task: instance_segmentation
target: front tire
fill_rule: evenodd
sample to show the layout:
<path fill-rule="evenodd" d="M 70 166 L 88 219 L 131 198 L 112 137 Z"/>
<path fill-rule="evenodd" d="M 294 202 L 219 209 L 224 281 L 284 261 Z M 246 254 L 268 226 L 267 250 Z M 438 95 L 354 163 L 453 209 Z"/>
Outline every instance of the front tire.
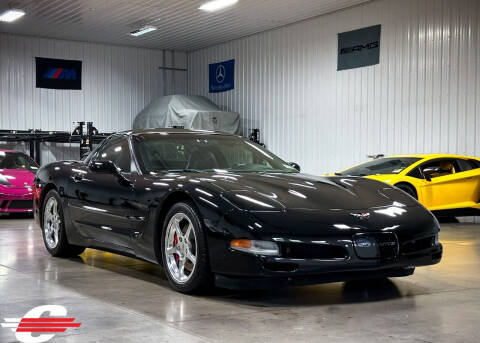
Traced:
<path fill-rule="evenodd" d="M 51 255 L 55 257 L 70 257 L 79 255 L 86 249 L 84 247 L 73 245 L 68 242 L 66 234 L 63 210 L 59 194 L 54 190 L 50 190 L 47 194 L 43 205 L 42 228 L 43 237 L 46 248 Z"/>
<path fill-rule="evenodd" d="M 180 202 L 172 206 L 167 215 L 164 224 L 161 243 L 161 248 L 164 268 L 170 284 L 174 290 L 184 293 L 194 293 L 205 289 L 211 285 L 211 274 L 208 261 L 208 255 L 205 236 L 199 213 L 195 206 L 189 202 Z"/>
<path fill-rule="evenodd" d="M 401 183 L 394 186 L 400 189 L 412 197 L 416 200 L 418 200 L 418 196 L 416 191 L 414 187 L 408 184 L 404 183 Z"/>

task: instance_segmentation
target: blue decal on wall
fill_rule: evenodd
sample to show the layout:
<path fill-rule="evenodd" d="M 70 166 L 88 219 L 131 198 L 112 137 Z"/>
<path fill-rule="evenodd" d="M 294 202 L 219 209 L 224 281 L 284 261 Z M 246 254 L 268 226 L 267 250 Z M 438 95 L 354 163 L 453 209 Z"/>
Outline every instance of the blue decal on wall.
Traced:
<path fill-rule="evenodd" d="M 223 92 L 234 89 L 234 73 L 235 59 L 217 63 L 209 64 L 209 93 L 214 93 Z"/>
<path fill-rule="evenodd" d="M 57 59 L 35 57 L 36 65 L 36 87 L 39 88 L 58 89 L 81 90 L 82 61 Z"/>

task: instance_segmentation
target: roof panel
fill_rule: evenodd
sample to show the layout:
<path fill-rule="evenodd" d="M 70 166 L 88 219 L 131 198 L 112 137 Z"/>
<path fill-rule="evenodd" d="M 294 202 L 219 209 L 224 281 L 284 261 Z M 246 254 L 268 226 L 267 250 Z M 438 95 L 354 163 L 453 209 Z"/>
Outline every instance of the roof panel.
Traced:
<path fill-rule="evenodd" d="M 26 10 L 26 15 L 16 23 L 0 23 L 0 32 L 4 32 L 62 39 L 125 45 L 141 47 L 189 51 L 235 39 L 355 5 L 371 0 L 241 0 L 235 5 L 221 11 L 212 13 L 200 11 L 198 7 L 206 1 L 199 0 L 18 0 L 14 2 L 10 0 L 0 0 L 0 11 L 7 9 L 9 5 Z M 148 24 L 158 27 L 157 31 L 138 37 L 132 37 L 127 33 Z"/>

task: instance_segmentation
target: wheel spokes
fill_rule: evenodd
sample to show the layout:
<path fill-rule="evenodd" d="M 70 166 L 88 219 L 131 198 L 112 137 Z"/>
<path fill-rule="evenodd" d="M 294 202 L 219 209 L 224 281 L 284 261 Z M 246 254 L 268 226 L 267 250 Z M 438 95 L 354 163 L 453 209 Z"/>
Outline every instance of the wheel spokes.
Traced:
<path fill-rule="evenodd" d="M 194 266 L 196 263 L 196 256 L 192 254 L 190 250 L 188 250 L 187 253 L 186 257 Z"/>
<path fill-rule="evenodd" d="M 188 281 L 194 270 L 196 263 L 196 240 L 194 228 L 188 216 L 183 213 L 176 213 L 170 220 L 165 233 L 165 249 L 166 265 L 172 278 L 179 283 L 184 283 Z"/>
<path fill-rule="evenodd" d="M 184 279 L 186 277 L 185 272 L 185 259 L 183 258 L 184 259 L 180 259 L 178 269 L 178 275 L 180 279 Z"/>
<path fill-rule="evenodd" d="M 190 235 L 192 231 L 192 226 L 189 222 L 189 224 L 184 235 L 184 238 L 187 242 L 189 239 Z"/>
<path fill-rule="evenodd" d="M 174 228 L 176 235 L 177 233 L 178 239 L 183 238 L 183 233 L 180 226 L 180 220 L 178 220 L 176 219 L 174 223 Z"/>
<path fill-rule="evenodd" d="M 171 247 L 167 247 L 167 251 L 166 251 L 168 255 L 172 255 L 177 252 L 177 248 L 174 246 L 169 246 Z"/>
<path fill-rule="evenodd" d="M 57 246 L 59 239 L 59 234 L 61 227 L 61 219 L 58 210 L 58 203 L 55 198 L 51 197 L 47 201 L 45 208 L 44 215 L 45 216 L 44 221 L 44 233 L 46 242 L 49 248 L 53 249 Z"/>

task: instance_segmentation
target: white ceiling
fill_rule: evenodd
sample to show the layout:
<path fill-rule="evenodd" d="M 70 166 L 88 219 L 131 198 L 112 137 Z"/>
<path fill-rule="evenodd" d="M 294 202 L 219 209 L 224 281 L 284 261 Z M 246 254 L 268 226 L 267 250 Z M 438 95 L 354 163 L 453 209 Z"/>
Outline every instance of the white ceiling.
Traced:
<path fill-rule="evenodd" d="M 25 9 L 27 14 L 15 23 L 0 23 L 0 32 L 4 32 L 81 41 L 97 42 L 144 47 L 190 51 L 281 26 L 319 15 L 365 2 L 370 0 L 241 0 L 235 5 L 219 12 L 209 13 L 197 10 L 206 0 L 26 0 L 0 0 L 0 12 L 10 7 Z M 157 31 L 138 37 L 131 37 L 127 33 L 148 24 L 158 27 Z"/>

